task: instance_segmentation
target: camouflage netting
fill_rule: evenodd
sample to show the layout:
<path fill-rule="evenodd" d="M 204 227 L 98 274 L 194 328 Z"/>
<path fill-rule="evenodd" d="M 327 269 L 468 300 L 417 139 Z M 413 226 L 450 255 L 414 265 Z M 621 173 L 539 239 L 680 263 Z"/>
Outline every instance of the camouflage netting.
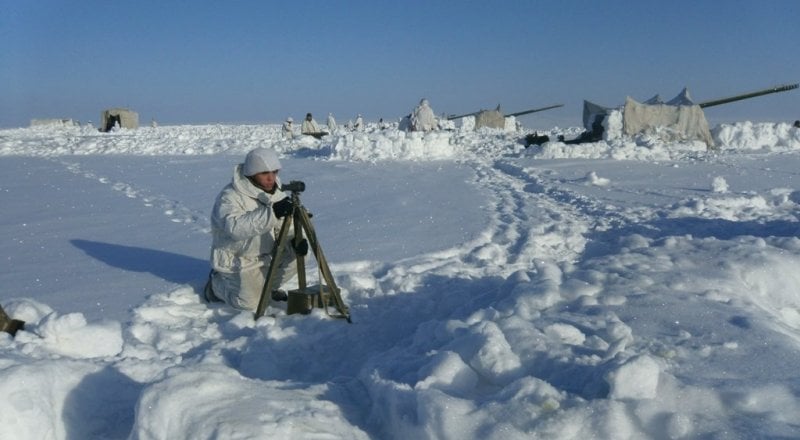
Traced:
<path fill-rule="evenodd" d="M 649 105 L 640 103 L 628 97 L 625 104 L 623 114 L 623 129 L 625 134 L 630 136 L 643 133 L 656 136 L 667 142 L 694 140 L 702 141 L 709 147 L 713 147 L 714 143 L 703 111 L 699 105 L 691 104 L 682 104 L 678 105 L 662 104 Z"/>
<path fill-rule="evenodd" d="M 593 124 L 601 120 L 608 132 L 609 118 L 614 113 L 622 112 L 622 131 L 624 135 L 630 136 L 645 134 L 658 137 L 666 142 L 687 141 L 696 140 L 704 142 L 709 148 L 714 146 L 707 121 L 701 106 L 694 103 L 686 88 L 681 93 L 667 103 L 663 103 L 659 95 L 655 95 L 644 103 L 640 103 L 628 97 L 624 106 L 619 110 L 584 101 L 583 116 L 584 127 L 589 131 L 594 130 Z"/>
<path fill-rule="evenodd" d="M 475 117 L 475 128 L 477 129 L 482 127 L 486 127 L 500 129 L 505 129 L 505 116 L 498 110 L 481 110 Z"/>

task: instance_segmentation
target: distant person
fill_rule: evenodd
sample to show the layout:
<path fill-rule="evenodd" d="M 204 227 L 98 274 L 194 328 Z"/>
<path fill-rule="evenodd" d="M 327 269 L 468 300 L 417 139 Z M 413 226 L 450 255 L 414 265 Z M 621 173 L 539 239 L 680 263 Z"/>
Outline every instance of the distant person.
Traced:
<path fill-rule="evenodd" d="M 280 188 L 281 184 L 278 174 L 281 169 L 281 164 L 275 151 L 267 148 L 256 148 L 247 154 L 243 163 L 236 166 L 230 183 L 224 187 L 216 199 L 211 216 L 211 226 L 212 240 L 210 261 L 212 269 L 203 293 L 207 302 L 224 302 L 239 310 L 255 310 L 259 303 L 271 263 L 273 247 L 284 218 L 293 212 L 293 202 Z M 278 288 L 296 275 L 296 265 L 292 264 L 298 255 L 305 256 L 308 250 L 308 243 L 303 239 L 297 247 L 287 246 L 278 267 Z M 286 301 L 288 296 L 285 291 L 277 289 L 270 293 L 273 300 Z"/>
<path fill-rule="evenodd" d="M 314 137 L 318 139 L 329 133 L 322 131 L 314 119 L 311 113 L 307 113 L 307 114 L 301 126 L 301 133 L 305 135 L 309 135 Z"/>
<path fill-rule="evenodd" d="M 353 127 L 354 131 L 362 131 L 364 128 L 364 122 L 361 114 L 358 114 Z"/>
<path fill-rule="evenodd" d="M 337 124 L 332 113 L 329 113 L 327 119 L 327 127 L 328 129 L 331 133 L 335 132 L 337 128 Z"/>
<path fill-rule="evenodd" d="M 793 125 L 794 127 L 799 128 L 800 128 L 800 120 L 796 120 Z"/>
<path fill-rule="evenodd" d="M 293 126 L 293 119 L 292 117 L 288 117 L 282 126 L 282 132 L 284 139 L 288 139 L 290 140 L 294 137 Z"/>
<path fill-rule="evenodd" d="M 158 124 L 154 118 L 152 119 L 151 120 L 151 127 L 153 128 L 157 128 L 158 126 Z"/>
<path fill-rule="evenodd" d="M 437 126 L 437 121 L 434 113 L 427 99 L 423 98 L 413 112 L 412 111 L 410 122 L 412 131 L 422 131 L 426 132 L 434 130 Z"/>

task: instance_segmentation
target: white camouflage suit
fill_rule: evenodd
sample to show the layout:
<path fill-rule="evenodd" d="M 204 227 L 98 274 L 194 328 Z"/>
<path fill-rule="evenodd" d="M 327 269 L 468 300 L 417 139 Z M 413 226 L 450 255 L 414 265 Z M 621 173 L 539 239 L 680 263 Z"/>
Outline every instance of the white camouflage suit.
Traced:
<path fill-rule="evenodd" d="M 287 197 L 280 189 L 280 181 L 276 179 L 276 188 L 271 195 L 256 186 L 245 176 L 245 169 L 252 175 L 258 172 L 280 170 L 280 164 L 273 150 L 257 149 L 267 151 L 267 157 L 257 158 L 255 165 L 248 162 L 253 152 L 249 153 L 245 163 L 236 166 L 232 182 L 225 187 L 217 197 L 211 216 L 212 242 L 210 262 L 212 267 L 211 284 L 214 296 L 235 308 L 243 310 L 255 310 L 258 305 L 271 260 L 272 249 L 284 219 L 276 217 L 271 205 Z M 274 285 L 275 290 L 296 275 L 295 255 L 291 246 L 286 246 L 283 252 L 282 263 L 278 272 L 279 282 Z"/>
<path fill-rule="evenodd" d="M 418 106 L 414 109 L 410 119 L 412 131 L 423 131 L 427 132 L 437 128 L 438 123 L 431 107 L 427 99 L 423 98 Z"/>

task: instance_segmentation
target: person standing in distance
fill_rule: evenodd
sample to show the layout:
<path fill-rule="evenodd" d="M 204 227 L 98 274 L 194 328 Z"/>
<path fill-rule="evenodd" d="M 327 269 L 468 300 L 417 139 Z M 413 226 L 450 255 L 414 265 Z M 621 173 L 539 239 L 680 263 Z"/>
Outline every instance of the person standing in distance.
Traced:
<path fill-rule="evenodd" d="M 284 218 L 293 212 L 292 200 L 282 191 L 278 174 L 281 168 L 281 164 L 275 151 L 267 148 L 257 148 L 248 153 L 243 163 L 236 165 L 232 180 L 217 196 L 211 215 L 212 240 L 210 261 L 211 272 L 203 294 L 208 302 L 222 301 L 239 310 L 253 310 L 257 308 L 270 266 L 272 255 L 272 250 Z M 307 255 L 308 241 L 302 240 L 294 250 L 291 245 L 284 250 L 277 274 L 279 287 L 296 276 L 296 266 L 292 263 L 298 255 Z M 276 290 L 271 293 L 273 301 L 286 301 L 287 295 L 284 290 Z"/>
<path fill-rule="evenodd" d="M 289 140 L 293 139 L 294 135 L 293 128 L 293 119 L 292 117 L 288 117 L 284 123 L 282 125 L 282 132 L 283 138 Z"/>

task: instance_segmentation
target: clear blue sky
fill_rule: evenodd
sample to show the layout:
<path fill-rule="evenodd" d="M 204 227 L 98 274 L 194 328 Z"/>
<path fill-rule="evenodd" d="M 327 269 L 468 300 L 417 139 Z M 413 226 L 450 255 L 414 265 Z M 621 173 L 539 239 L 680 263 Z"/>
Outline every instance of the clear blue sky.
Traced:
<path fill-rule="evenodd" d="M 559 103 L 565 107 L 525 117 L 522 122 L 533 129 L 580 124 L 583 99 L 610 106 L 622 104 L 627 95 L 642 101 L 657 93 L 670 99 L 686 85 L 697 102 L 800 81 L 800 1 L 598 1 L 291 1 L 115 1 L 0 0 L 0 128 L 27 126 L 31 118 L 70 118 L 97 123 L 103 108 L 127 107 L 139 112 L 141 123 L 179 124 L 279 122 L 289 115 L 297 119 L 312 111 L 319 122 L 331 111 L 341 124 L 361 113 L 368 120 L 400 118 L 426 96 L 437 114 L 464 113 L 501 105 L 507 113 Z M 706 109 L 709 122 L 800 120 L 800 89 Z"/>

